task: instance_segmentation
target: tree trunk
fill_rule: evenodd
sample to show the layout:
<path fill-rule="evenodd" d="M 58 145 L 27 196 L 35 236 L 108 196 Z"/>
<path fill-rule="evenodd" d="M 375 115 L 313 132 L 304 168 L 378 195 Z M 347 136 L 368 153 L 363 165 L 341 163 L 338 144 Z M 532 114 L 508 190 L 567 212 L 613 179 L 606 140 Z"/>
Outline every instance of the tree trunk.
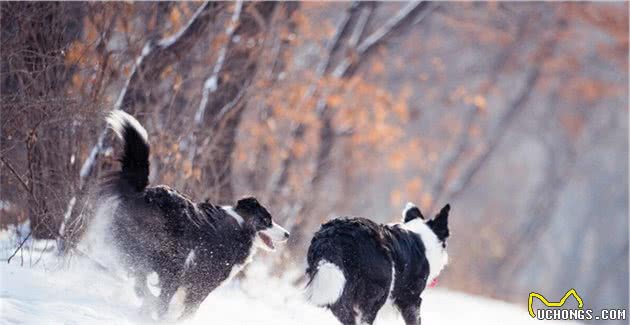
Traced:
<path fill-rule="evenodd" d="M 206 194 L 216 203 L 231 204 L 234 198 L 234 192 L 231 180 L 232 176 L 232 154 L 235 148 L 235 140 L 242 113 L 246 106 L 245 93 L 256 74 L 259 57 L 276 4 L 272 2 L 247 3 L 243 6 L 240 22 L 227 46 L 227 50 L 224 61 L 215 84 L 210 92 L 200 115 L 203 124 L 197 135 L 198 142 L 197 146 L 198 150 L 194 161 L 202 169 L 201 182 L 209 187 Z M 206 87 L 213 86 L 206 82 Z"/>

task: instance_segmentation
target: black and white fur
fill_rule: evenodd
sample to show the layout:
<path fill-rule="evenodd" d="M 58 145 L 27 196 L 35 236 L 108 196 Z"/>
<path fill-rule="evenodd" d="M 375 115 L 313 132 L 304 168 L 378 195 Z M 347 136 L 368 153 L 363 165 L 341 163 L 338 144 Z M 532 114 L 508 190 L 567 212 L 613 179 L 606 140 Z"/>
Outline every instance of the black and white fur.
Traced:
<path fill-rule="evenodd" d="M 104 194 L 117 202 L 111 225 L 111 238 L 121 253 L 125 265 L 129 267 L 136 281 L 136 293 L 147 302 L 156 300 L 147 286 L 147 277 L 155 271 L 159 280 L 159 294 L 156 307 L 159 316 L 163 317 L 175 305 L 183 311 L 182 317 L 192 315 L 211 291 L 228 280 L 250 262 L 257 249 L 275 250 L 275 243 L 287 241 L 289 233 L 273 221 L 269 212 L 254 198 L 250 197 L 239 200 L 234 207 L 212 205 L 208 202 L 196 203 L 168 186 L 162 185 L 148 188 L 149 162 L 149 147 L 147 133 L 137 120 L 123 111 L 115 110 L 107 119 L 109 125 L 123 142 L 124 148 L 121 159 L 122 169 L 108 177 L 104 184 Z"/>
<path fill-rule="evenodd" d="M 343 325 L 372 324 L 379 311 L 388 300 L 399 310 L 407 325 L 416 325 L 420 323 L 421 294 L 427 285 L 434 281 L 448 262 L 446 247 L 446 240 L 449 236 L 448 221 L 450 206 L 446 205 L 434 219 L 426 221 L 417 207 L 409 202 L 403 212 L 403 219 L 401 223 L 386 225 L 381 225 L 364 218 L 338 218 L 324 224 L 312 239 L 307 256 L 308 267 L 306 273 L 309 280 L 307 287 L 308 300 L 319 306 L 328 307 Z"/>

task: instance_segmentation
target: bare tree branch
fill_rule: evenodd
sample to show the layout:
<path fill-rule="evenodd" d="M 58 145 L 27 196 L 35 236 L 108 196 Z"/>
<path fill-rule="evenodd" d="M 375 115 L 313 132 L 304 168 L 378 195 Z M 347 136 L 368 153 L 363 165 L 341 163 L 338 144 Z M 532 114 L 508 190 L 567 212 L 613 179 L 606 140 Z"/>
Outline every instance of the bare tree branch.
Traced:
<path fill-rule="evenodd" d="M 316 190 L 319 186 L 330 162 L 329 158 L 331 154 L 337 134 L 333 126 L 331 114 L 327 104 L 327 98 L 329 93 L 325 92 L 317 103 L 316 111 L 321 124 L 319 132 L 319 144 L 318 151 L 315 162 L 315 170 L 309 184 L 312 190 Z M 372 14 L 374 6 L 367 6 L 366 10 L 361 10 L 356 24 L 348 43 L 351 50 L 356 49 L 360 37 L 364 32 L 368 22 L 369 18 Z M 339 66 L 333 72 L 333 76 L 338 77 L 334 74 L 340 71 Z M 348 71 L 343 71 L 342 74 L 344 74 Z M 340 66 L 344 63 L 342 62 Z"/>
<path fill-rule="evenodd" d="M 356 48 L 356 58 L 352 57 L 346 57 L 335 69 L 332 75 L 336 77 L 344 77 L 351 73 L 350 71 L 356 69 L 356 66 L 361 59 L 378 45 L 395 33 L 409 24 L 418 14 L 431 8 L 428 2 L 422 1 L 417 1 L 415 2 L 409 2 L 402 8 L 382 26 L 364 39 Z"/>
<path fill-rule="evenodd" d="M 240 17 L 240 22 L 232 33 L 232 38 L 239 38 L 238 42 L 228 40 L 224 60 L 218 67 L 217 83 L 214 91 L 208 93 L 204 108 L 200 108 L 204 128 L 197 130 L 195 147 L 197 152 L 193 161 L 193 165 L 197 165 L 201 170 L 201 183 L 208 185 L 209 196 L 215 201 L 230 204 L 233 199 L 233 189 L 231 181 L 232 173 L 232 154 L 235 148 L 235 137 L 242 113 L 246 106 L 245 95 L 256 74 L 261 53 L 264 45 L 269 23 L 275 10 L 276 4 L 271 2 L 253 2 L 244 4 L 241 14 L 238 7 L 232 18 L 234 22 Z M 204 159 L 198 159 L 203 155 Z"/>
<path fill-rule="evenodd" d="M 246 176 L 253 191 L 265 193 L 260 197 L 273 208 L 275 205 L 275 199 L 279 197 L 274 190 L 261 191 L 264 187 L 275 183 L 270 181 L 275 174 L 268 173 L 269 153 L 269 144 L 262 142 L 255 155 L 255 164 L 256 168 L 250 170 Z M 286 54 L 291 47 L 291 41 L 290 37 L 275 37 L 271 46 L 270 55 L 272 61 L 264 75 L 264 79 L 270 88 L 281 79 L 280 77 L 287 67 Z M 282 5 L 282 10 L 277 10 L 278 14 L 273 20 L 278 20 L 280 24 L 271 24 L 277 27 L 271 32 L 277 35 L 279 35 L 282 27 L 286 27 L 290 35 L 294 35 L 298 26 L 297 22 L 290 17 L 300 8 L 300 2 L 284 2 Z M 271 119 L 274 113 L 270 104 L 264 101 L 259 101 L 254 110 L 258 112 L 258 119 L 260 124 L 268 126 L 267 122 Z"/>
<path fill-rule="evenodd" d="M 342 39 L 350 30 L 352 20 L 356 17 L 359 6 L 359 2 L 354 2 L 343 14 L 336 26 L 335 32 L 331 38 L 326 44 L 324 53 L 316 69 L 316 77 L 310 84 L 296 109 L 301 110 L 315 93 L 320 81 L 332 64 L 332 58 L 334 54 L 339 48 Z M 292 150 L 294 144 L 303 136 L 305 127 L 304 123 L 297 123 L 291 128 L 286 147 L 287 152 L 280 164 L 280 168 L 272 175 L 269 188 L 270 192 L 278 194 L 285 185 L 289 177 L 289 172 L 294 158 Z M 278 196 L 273 194 L 270 198 L 273 202 Z"/>
<path fill-rule="evenodd" d="M 204 115 L 208 105 L 208 101 L 211 94 L 217 91 L 219 83 L 219 79 L 226 57 L 228 48 L 233 40 L 234 31 L 238 25 L 242 9 L 242 1 L 237 1 L 234 8 L 232 15 L 225 32 L 226 37 L 226 41 L 222 48 L 221 48 L 216 62 L 209 77 L 205 81 L 202 88 L 202 97 L 194 117 L 194 128 L 190 131 L 194 131 L 200 128 L 204 119 Z M 189 160 L 193 161 L 197 153 L 197 148 L 196 144 L 195 132 L 190 132 L 188 136 L 188 143 L 190 143 L 192 148 L 189 152 Z M 225 106 L 236 102 L 232 101 Z"/>
<path fill-rule="evenodd" d="M 369 18 L 371 16 L 373 7 L 369 6 L 367 10 L 361 15 L 348 45 L 356 52 L 356 58 L 353 59 L 349 57 L 344 58 L 332 72 L 333 77 L 342 78 L 346 78 L 352 76 L 361 62 L 364 62 L 365 56 L 376 46 L 412 22 L 412 18 L 422 13 L 430 10 L 429 2 L 410 2 L 402 8 L 382 26 L 367 37 L 357 45 L 359 39 L 358 35 L 363 34 Z M 332 117 L 329 111 L 326 99 L 327 95 L 323 95 L 317 103 L 316 111 L 321 122 L 319 137 L 319 147 L 315 165 L 315 171 L 309 185 L 313 191 L 317 189 L 325 173 L 334 144 L 336 133 L 332 124 Z"/>
<path fill-rule="evenodd" d="M 30 188 L 22 178 L 8 161 L 6 161 L 4 157 L 0 157 L 0 160 L 9 170 L 19 182 L 26 192 L 32 195 L 32 192 Z"/>
<path fill-rule="evenodd" d="M 196 125 L 199 126 L 203 119 L 203 115 L 206 109 L 209 95 L 217 90 L 219 81 L 219 75 L 223 67 L 228 48 L 228 47 L 233 40 L 233 35 L 239 21 L 242 8 L 242 1 L 237 1 L 232 16 L 225 33 L 226 35 L 226 42 L 219 52 L 219 55 L 213 69 L 212 73 L 209 78 L 208 77 L 204 83 L 202 94 L 202 99 L 194 119 Z"/>
<path fill-rule="evenodd" d="M 334 53 L 338 50 L 341 43 L 342 38 L 348 33 L 352 21 L 356 15 L 357 11 L 360 7 L 360 3 L 355 1 L 345 12 L 339 21 L 335 30 L 335 32 L 331 38 L 327 43 L 325 48 L 324 55 L 321 60 L 316 71 L 317 76 L 322 77 L 326 72 L 332 63 L 331 59 Z"/>
<path fill-rule="evenodd" d="M 374 6 L 369 5 L 366 10 L 361 10 L 353 31 L 348 40 L 348 46 L 352 48 L 356 48 L 364 32 L 368 22 L 374 10 Z"/>
<path fill-rule="evenodd" d="M 24 245 L 32 235 L 35 230 L 34 228 L 33 230 L 29 232 L 25 238 L 21 241 L 14 251 L 11 256 L 8 257 L 7 262 L 9 264 L 14 256 L 22 249 Z M 42 224 L 43 223 L 38 223 L 38 225 L 36 227 Z"/>

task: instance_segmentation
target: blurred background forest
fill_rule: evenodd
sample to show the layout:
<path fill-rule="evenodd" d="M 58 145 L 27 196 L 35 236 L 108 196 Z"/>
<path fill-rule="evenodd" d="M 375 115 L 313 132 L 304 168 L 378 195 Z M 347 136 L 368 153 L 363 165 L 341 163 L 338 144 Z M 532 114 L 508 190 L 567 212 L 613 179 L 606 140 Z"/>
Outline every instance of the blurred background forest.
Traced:
<path fill-rule="evenodd" d="M 288 265 L 301 268 L 310 238 L 321 222 L 339 215 L 365 216 L 380 222 L 396 222 L 406 201 L 417 202 L 426 216 L 448 201 L 453 206 L 449 247 L 451 262 L 441 279 L 442 286 L 525 304 L 530 290 L 558 297 L 574 286 L 591 308 L 628 306 L 628 3 L 316 3 L 173 3 L 169 2 L 45 3 L 1 2 L 1 77 L 0 208 L 2 227 L 29 221 L 32 238 L 58 239 L 68 253 L 89 223 L 99 177 L 117 166 L 113 135 L 105 129 L 104 117 L 111 109 L 122 109 L 136 116 L 147 128 L 151 144 L 151 184 L 168 184 L 196 199 L 231 205 L 236 197 L 255 194 L 293 234 L 288 248 L 273 256 L 279 272 Z"/>

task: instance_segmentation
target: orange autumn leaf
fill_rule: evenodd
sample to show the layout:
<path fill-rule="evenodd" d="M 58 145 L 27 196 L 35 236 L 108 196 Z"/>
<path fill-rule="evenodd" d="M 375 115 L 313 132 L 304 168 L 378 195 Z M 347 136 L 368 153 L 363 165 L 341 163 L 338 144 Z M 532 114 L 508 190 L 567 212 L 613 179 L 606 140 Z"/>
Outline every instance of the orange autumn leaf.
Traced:
<path fill-rule="evenodd" d="M 393 190 L 390 194 L 390 203 L 392 207 L 400 206 L 402 203 L 402 194 L 400 190 Z"/>
<path fill-rule="evenodd" d="M 398 150 L 390 155 L 389 162 L 390 167 L 395 170 L 399 171 L 403 169 L 405 165 L 406 161 L 406 153 L 401 150 Z"/>
<path fill-rule="evenodd" d="M 371 67 L 371 71 L 375 74 L 381 74 L 385 72 L 385 64 L 381 61 L 377 61 L 373 63 Z"/>
<path fill-rule="evenodd" d="M 483 96 L 479 95 L 476 95 L 473 100 L 475 107 L 481 111 L 485 111 L 487 106 L 487 104 L 486 100 Z"/>
<path fill-rule="evenodd" d="M 327 104 L 332 107 L 338 107 L 343 101 L 343 97 L 339 95 L 329 95 L 327 99 Z"/>
<path fill-rule="evenodd" d="M 181 14 L 178 8 L 172 8 L 174 9 L 170 11 L 169 15 L 169 19 L 173 27 L 176 28 L 180 26 L 181 24 Z"/>

